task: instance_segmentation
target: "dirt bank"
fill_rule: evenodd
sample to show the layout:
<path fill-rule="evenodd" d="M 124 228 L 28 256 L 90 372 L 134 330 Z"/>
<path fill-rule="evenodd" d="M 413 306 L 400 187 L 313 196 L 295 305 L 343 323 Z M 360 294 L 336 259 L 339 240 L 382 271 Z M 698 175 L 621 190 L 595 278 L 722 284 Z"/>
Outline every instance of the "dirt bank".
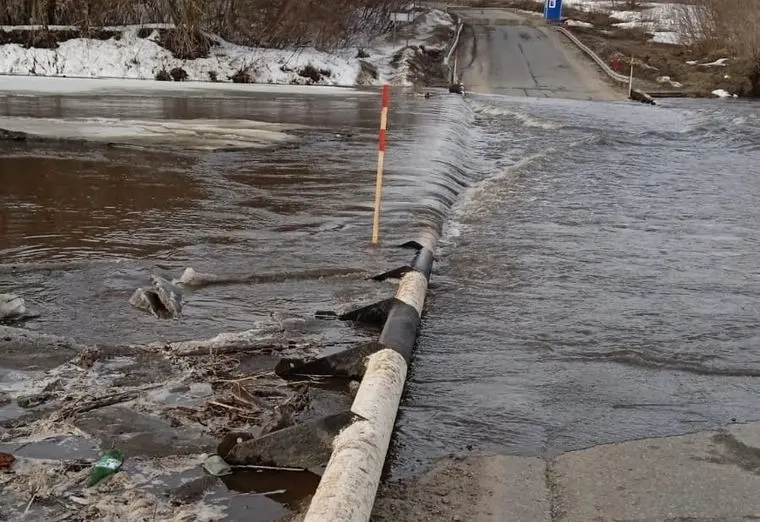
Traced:
<path fill-rule="evenodd" d="M 398 24 L 395 32 L 390 31 L 390 23 L 376 33 L 358 33 L 340 45 L 327 48 L 300 44 L 269 46 L 263 43 L 243 45 L 223 38 L 217 34 L 197 32 L 197 42 L 189 47 L 180 27 L 163 23 L 85 28 L 77 26 L 0 26 L 0 74 L 89 78 L 125 78 L 182 81 L 355 86 L 388 83 L 409 86 L 441 82 L 443 57 L 455 30 L 455 21 L 442 10 L 420 8 L 410 12 L 412 22 Z"/>

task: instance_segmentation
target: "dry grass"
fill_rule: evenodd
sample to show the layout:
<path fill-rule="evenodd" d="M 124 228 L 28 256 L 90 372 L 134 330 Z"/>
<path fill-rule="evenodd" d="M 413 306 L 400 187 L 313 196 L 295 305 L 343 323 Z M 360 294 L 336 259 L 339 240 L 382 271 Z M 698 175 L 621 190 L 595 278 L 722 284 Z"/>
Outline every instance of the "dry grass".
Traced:
<path fill-rule="evenodd" d="M 374 35 L 384 32 L 389 26 L 391 12 L 402 5 L 402 0 L 334 0 L 330 2 L 319 0 L 4 0 L 0 5 L 0 25 L 73 25 L 87 32 L 90 28 L 111 25 L 158 23 L 174 23 L 178 28 L 167 35 L 164 44 L 178 56 L 187 57 L 205 56 L 209 44 L 202 33 L 208 31 L 238 44 L 281 48 L 297 45 L 312 45 L 325 50 L 333 49 L 339 46 L 353 44 L 355 35 Z"/>
<path fill-rule="evenodd" d="M 725 57 L 733 57 L 732 64 L 728 72 L 730 77 L 734 78 L 732 89 L 742 95 L 760 97 L 760 0 L 694 0 L 694 6 L 684 6 L 679 9 L 679 29 L 682 37 L 696 50 L 705 56 L 718 58 Z"/>

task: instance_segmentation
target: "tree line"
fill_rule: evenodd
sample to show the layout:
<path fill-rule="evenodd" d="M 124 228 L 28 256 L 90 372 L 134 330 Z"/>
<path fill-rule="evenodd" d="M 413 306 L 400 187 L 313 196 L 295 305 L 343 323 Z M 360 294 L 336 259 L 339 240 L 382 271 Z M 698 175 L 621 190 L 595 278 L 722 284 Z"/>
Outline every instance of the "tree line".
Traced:
<path fill-rule="evenodd" d="M 179 35 L 190 40 L 197 38 L 200 32 L 209 32 L 241 45 L 262 46 L 280 48 L 296 45 L 312 45 L 325 50 L 352 43 L 359 36 L 370 36 L 386 31 L 390 22 L 390 12 L 406 4 L 400 0 L 270 0 L 4 0 L 0 5 L 0 25 L 39 25 L 45 27 L 60 25 L 76 26 L 84 31 L 96 27 L 154 23 L 174 23 Z"/>

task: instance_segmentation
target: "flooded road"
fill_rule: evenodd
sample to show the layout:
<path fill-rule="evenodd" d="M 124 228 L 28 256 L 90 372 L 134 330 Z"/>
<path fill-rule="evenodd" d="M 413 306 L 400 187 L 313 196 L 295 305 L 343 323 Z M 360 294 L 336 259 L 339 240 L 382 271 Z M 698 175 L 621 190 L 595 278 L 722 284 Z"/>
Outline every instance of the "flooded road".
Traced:
<path fill-rule="evenodd" d="M 756 253 L 760 244 L 760 187 L 754 166 L 760 158 L 760 108 L 757 104 L 669 101 L 654 109 L 637 105 L 475 96 L 470 103 L 495 165 L 492 175 L 467 191 L 447 222 L 436 289 L 431 293 L 404 405 L 400 413 L 393 474 L 401 476 L 450 453 L 498 453 L 548 457 L 573 449 L 638 438 L 691 432 L 760 418 L 757 400 L 760 276 Z"/>
<path fill-rule="evenodd" d="M 121 344 L 200 338 L 371 301 L 389 296 L 393 286 L 366 278 L 409 261 L 409 251 L 394 248 L 427 227 L 444 228 L 427 308 L 392 451 L 392 476 L 405 475 L 448 453 L 488 452 L 544 456 L 607 442 L 686 432 L 760 417 L 757 400 L 760 276 L 756 260 L 760 237 L 759 186 L 754 168 L 760 158 L 760 109 L 747 103 L 667 101 L 657 108 L 628 103 L 515 98 L 485 95 L 420 97 L 393 92 L 380 249 L 370 248 L 379 99 L 373 94 L 348 90 L 326 94 L 257 93 L 200 97 L 137 96 L 0 97 L 0 119 L 27 126 L 26 118 L 49 118 L 53 135 L 58 127 L 85 129 L 76 143 L 0 143 L 0 292 L 20 293 L 40 316 L 26 323 L 27 328 L 92 343 Z M 181 321 L 160 320 L 128 306 L 129 295 L 155 271 L 177 278 L 188 265 L 202 272 L 240 277 L 242 283 L 204 287 L 189 292 Z M 310 323 L 326 348 L 345 347 L 376 334 L 334 321 Z M 133 140 L 135 133 L 110 135 L 107 147 L 90 139 L 115 121 L 149 131 L 150 140 Z M 274 519 L 285 511 L 274 502 L 261 510 L 263 520 Z M 244 122 L 273 134 L 246 135 L 239 130 Z"/>
<path fill-rule="evenodd" d="M 225 482 L 203 480 L 202 455 L 214 451 L 221 438 L 231 430 L 262 432 L 347 409 L 349 393 L 276 381 L 270 372 L 284 350 L 310 354 L 336 351 L 377 336 L 376 330 L 337 321 L 314 320 L 316 310 L 343 310 L 387 298 L 395 291 L 392 282 L 372 282 L 369 277 L 410 262 L 411 252 L 397 247 L 429 227 L 440 228 L 458 193 L 480 175 L 460 164 L 471 141 L 473 116 L 460 97 L 439 96 L 428 99 L 398 92 L 393 95 L 386 171 L 380 248 L 370 247 L 379 110 L 377 93 L 318 89 L 294 94 L 274 90 L 242 95 L 207 93 L 205 97 L 113 94 L 106 96 L 11 96 L 0 99 L 0 127 L 41 134 L 52 141 L 0 142 L 0 292 L 20 294 L 37 317 L 22 324 L 34 332 L 63 336 L 104 348 L 93 353 L 54 339 L 55 353 L 46 353 L 31 342 L 3 339 L 8 348 L 0 362 L 0 449 L 44 466 L 39 459 L 96 459 L 98 447 L 121 447 L 127 458 L 124 476 L 149 503 L 153 491 L 203 512 L 210 520 L 233 519 L 255 511 L 258 521 L 276 520 L 312 493 L 316 483 L 313 469 L 294 476 L 238 472 Z M 182 318 L 164 321 L 128 305 L 134 289 L 149 286 L 152 272 L 177 279 L 186 267 L 232 281 L 186 289 Z M 264 351 L 219 353 L 207 343 L 183 352 L 173 341 L 200 340 L 244 331 L 242 345 L 263 341 Z M 76 475 L 61 472 L 59 489 L 81 496 Z M 93 503 L 92 508 L 121 506 L 126 499 Z M 34 481 L 12 483 L 22 498 Z M 23 511 L 25 502 L 17 498 L 8 509 Z M 59 515 L 39 505 L 38 517 Z M 71 409 L 101 399 L 106 405 Z"/>

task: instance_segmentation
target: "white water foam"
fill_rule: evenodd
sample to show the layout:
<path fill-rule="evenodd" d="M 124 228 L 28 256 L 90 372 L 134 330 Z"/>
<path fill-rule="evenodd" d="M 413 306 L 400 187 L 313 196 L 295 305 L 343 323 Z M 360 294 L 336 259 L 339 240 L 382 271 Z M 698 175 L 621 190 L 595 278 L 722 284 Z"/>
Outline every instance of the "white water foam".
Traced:
<path fill-rule="evenodd" d="M 535 152 L 521 146 L 521 142 L 532 141 L 536 138 L 513 135 L 491 129 L 484 129 L 483 136 L 490 137 L 481 144 L 482 150 L 503 150 L 500 156 L 489 160 L 488 165 L 481 167 L 488 171 L 481 180 L 466 189 L 452 208 L 451 214 L 444 225 L 441 238 L 443 246 L 455 245 L 457 239 L 468 231 L 471 226 L 478 226 L 473 223 L 493 211 L 494 208 L 504 203 L 505 198 L 515 181 L 528 168 L 558 153 L 558 146 L 548 146 Z M 564 126 L 560 124 L 538 119 L 513 110 L 479 104 L 475 114 L 490 116 L 522 114 L 525 120 L 530 120 L 528 127 L 539 127 L 543 129 L 558 129 Z M 572 140 L 570 143 L 560 145 L 563 150 L 573 149 L 583 146 L 587 146 L 602 139 L 601 135 Z M 511 151 L 513 158 L 509 158 Z"/>
<path fill-rule="evenodd" d="M 564 127 L 561 123 L 543 118 L 538 117 L 527 112 L 523 112 L 516 109 L 509 109 L 477 101 L 473 102 L 473 110 L 476 115 L 499 119 L 508 119 L 515 120 L 527 127 L 539 128 L 546 130 L 555 130 Z"/>

